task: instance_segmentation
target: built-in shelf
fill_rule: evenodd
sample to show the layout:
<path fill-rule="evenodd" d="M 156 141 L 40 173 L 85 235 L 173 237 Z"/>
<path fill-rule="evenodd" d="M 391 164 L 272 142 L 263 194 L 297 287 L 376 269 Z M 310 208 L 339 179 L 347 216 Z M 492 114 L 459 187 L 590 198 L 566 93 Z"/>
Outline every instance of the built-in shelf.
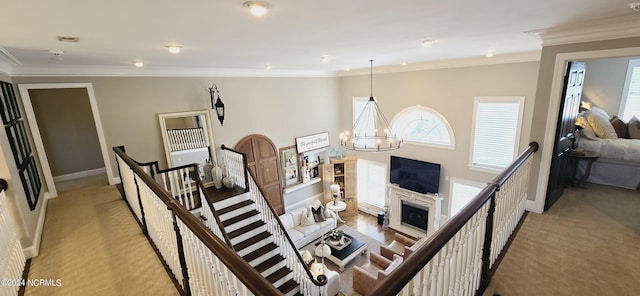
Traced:
<path fill-rule="evenodd" d="M 284 193 L 287 194 L 291 193 L 296 191 L 307 187 L 320 182 L 322 178 L 318 177 L 314 177 L 316 178 L 312 178 L 309 182 L 303 183 L 298 184 L 284 189 Z"/>

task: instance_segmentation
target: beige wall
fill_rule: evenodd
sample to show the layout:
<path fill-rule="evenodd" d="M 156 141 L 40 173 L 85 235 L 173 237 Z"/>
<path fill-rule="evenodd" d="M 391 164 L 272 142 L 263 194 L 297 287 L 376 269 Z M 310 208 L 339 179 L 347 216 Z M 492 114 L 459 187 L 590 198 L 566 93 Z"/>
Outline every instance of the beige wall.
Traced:
<path fill-rule="evenodd" d="M 411 106 L 420 105 L 434 109 L 447 119 L 453 130 L 455 138 L 455 150 L 406 144 L 400 150 L 380 153 L 358 153 L 358 157 L 388 164 L 390 155 L 395 155 L 442 164 L 440 191 L 444 195 L 443 214 L 448 214 L 449 178 L 454 177 L 484 183 L 494 179 L 495 174 L 468 169 L 471 145 L 471 136 L 474 102 L 474 96 L 525 96 L 524 116 L 520 142 L 520 152 L 528 145 L 535 97 L 536 80 L 538 73 L 538 61 L 506 64 L 382 74 L 373 74 L 373 95 L 378 98 L 378 103 L 389 121 L 400 111 Z M 368 97 L 370 93 L 370 77 L 366 76 L 343 77 L 342 81 L 342 93 L 340 101 L 341 130 L 349 129 L 352 121 L 352 97 Z"/>
<path fill-rule="evenodd" d="M 53 176 L 58 176 L 87 171 L 104 167 L 100 146 L 86 88 L 63 88 L 61 89 L 31 89 L 29 94 L 51 170 Z"/>
<path fill-rule="evenodd" d="M 328 131 L 332 141 L 336 140 L 337 122 L 333 114 L 337 108 L 339 92 L 339 78 L 249 78 L 177 77 L 165 78 L 143 77 L 17 77 L 13 79 L 18 84 L 31 83 L 92 83 L 94 90 L 106 141 L 109 151 L 114 146 L 125 145 L 128 154 L 138 161 L 149 161 L 158 160 L 163 168 L 167 166 L 163 148 L 158 117 L 158 113 L 165 113 L 207 109 L 211 108 L 209 89 L 213 82 L 217 85 L 226 110 L 224 126 L 219 125 L 216 115 L 212 113 L 214 141 L 217 147 L 223 144 L 232 147 L 243 137 L 252 134 L 262 134 L 270 138 L 278 148 L 295 144 L 295 137 Z M 285 196 L 285 203 L 289 204 L 320 192 L 322 189 L 319 184 Z M 117 175 L 117 168 L 112 159 L 114 174 Z"/>
<path fill-rule="evenodd" d="M 586 72 L 583 90 L 583 100 L 589 101 L 595 106 L 602 108 L 610 115 L 619 115 L 621 100 L 629 62 L 634 57 L 625 57 L 623 58 L 613 58 L 590 60 L 586 61 Z"/>
<path fill-rule="evenodd" d="M 553 143 L 544 143 L 545 132 L 545 128 L 548 117 L 551 116 L 551 120 L 556 121 L 557 114 L 548 114 L 549 104 L 552 97 L 561 95 L 551 93 L 554 71 L 557 55 L 564 53 L 575 53 L 593 51 L 602 51 L 612 49 L 636 48 L 640 43 L 640 36 L 633 38 L 628 38 L 590 42 L 551 46 L 544 46 L 542 52 L 536 94 L 536 103 L 534 109 L 531 134 L 531 140 L 539 143 L 541 149 L 545 149 L 545 145 L 549 145 L 552 150 Z M 536 191 L 539 181 L 540 174 L 548 175 L 549 171 L 539 172 L 541 162 L 550 163 L 550 159 L 542 159 L 542 153 L 536 153 L 532 168 L 533 172 L 529 194 L 529 200 L 540 199 L 544 200 L 545 196 L 536 196 Z M 540 186 L 547 186 L 540 183 Z"/>

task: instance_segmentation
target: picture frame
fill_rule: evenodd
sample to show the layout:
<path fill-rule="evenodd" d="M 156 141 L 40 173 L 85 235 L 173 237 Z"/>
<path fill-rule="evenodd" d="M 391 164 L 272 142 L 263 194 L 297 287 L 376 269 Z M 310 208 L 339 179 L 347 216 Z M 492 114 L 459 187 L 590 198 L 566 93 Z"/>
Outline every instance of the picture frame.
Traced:
<path fill-rule="evenodd" d="M 39 197 L 42 185 L 36 166 L 34 157 L 30 156 L 27 160 L 25 166 L 19 170 L 20 178 L 23 186 L 30 210 L 35 210 Z"/>
<path fill-rule="evenodd" d="M 329 136 L 329 132 L 325 132 L 302 137 L 296 137 L 296 146 L 299 153 L 303 153 L 314 150 L 324 148 L 330 146 Z"/>
<path fill-rule="evenodd" d="M 7 135 L 13 154 L 15 162 L 18 168 L 22 168 L 29 155 L 31 155 L 31 147 L 27 136 L 23 121 L 19 120 L 13 123 L 8 125 L 5 127 Z"/>
<path fill-rule="evenodd" d="M 7 124 L 21 117 L 19 109 L 17 100 L 12 85 L 9 83 L 0 81 L 0 113 L 3 123 Z"/>
<path fill-rule="evenodd" d="M 300 168 L 298 158 L 298 151 L 296 145 L 284 147 L 279 149 L 280 160 L 281 164 L 281 169 L 282 177 L 284 181 L 284 189 L 298 184 L 301 182 L 300 173 Z"/>

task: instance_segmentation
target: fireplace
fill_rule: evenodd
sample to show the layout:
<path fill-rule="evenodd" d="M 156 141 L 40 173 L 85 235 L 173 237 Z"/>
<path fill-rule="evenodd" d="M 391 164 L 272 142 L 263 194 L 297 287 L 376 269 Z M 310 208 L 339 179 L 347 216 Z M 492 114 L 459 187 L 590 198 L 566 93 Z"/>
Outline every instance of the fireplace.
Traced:
<path fill-rule="evenodd" d="M 412 236 L 419 237 L 428 237 L 440 228 L 441 205 L 442 199 L 438 194 L 423 194 L 405 189 L 393 184 L 388 184 L 389 204 L 390 211 L 389 220 L 389 227 L 393 229 Z"/>
<path fill-rule="evenodd" d="M 426 233 L 428 230 L 428 219 L 429 213 L 428 208 L 422 207 L 406 201 L 401 200 L 401 224 L 410 227 L 415 228 L 420 231 L 424 231 Z"/>

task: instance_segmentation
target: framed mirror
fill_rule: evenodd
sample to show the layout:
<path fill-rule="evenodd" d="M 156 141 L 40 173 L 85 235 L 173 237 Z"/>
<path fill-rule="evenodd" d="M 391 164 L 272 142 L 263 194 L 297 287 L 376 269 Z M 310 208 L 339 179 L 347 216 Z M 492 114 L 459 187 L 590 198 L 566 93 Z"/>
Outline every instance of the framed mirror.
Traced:
<path fill-rule="evenodd" d="M 202 171 L 207 160 L 217 160 L 215 152 L 215 146 L 211 127 L 210 110 L 198 110 L 183 112 L 158 114 L 159 118 L 162 136 L 168 167 L 176 167 L 193 163 L 198 163 Z"/>

